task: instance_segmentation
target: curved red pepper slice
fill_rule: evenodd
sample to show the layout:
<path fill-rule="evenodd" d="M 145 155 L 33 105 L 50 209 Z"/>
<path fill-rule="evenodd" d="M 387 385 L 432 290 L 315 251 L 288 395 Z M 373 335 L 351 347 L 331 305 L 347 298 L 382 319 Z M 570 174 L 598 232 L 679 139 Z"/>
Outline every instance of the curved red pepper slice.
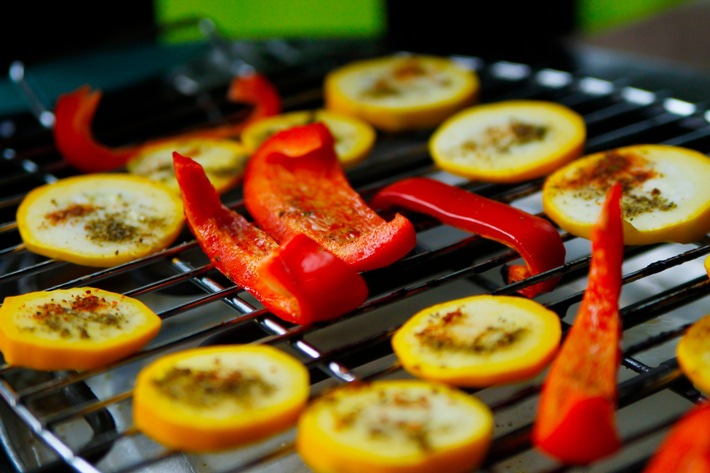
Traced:
<path fill-rule="evenodd" d="M 366 300 L 368 290 L 366 284 L 360 275 L 338 258 L 304 235 L 295 235 L 280 246 L 268 235 L 247 221 L 245 217 L 223 205 L 218 194 L 206 176 L 201 165 L 190 158 L 175 152 L 173 158 L 176 177 L 180 187 L 187 222 L 201 247 L 215 267 L 227 277 L 252 294 L 272 313 L 286 321 L 304 325 L 333 318 L 353 310 Z"/>
<path fill-rule="evenodd" d="M 621 290 L 623 253 L 623 234 L 620 204 L 621 188 L 617 183 L 609 191 L 600 216 L 591 234 L 592 254 L 587 287 L 575 320 L 564 341 L 560 351 L 553 362 L 543 385 L 532 436 L 533 444 L 551 456 L 566 464 L 587 464 L 616 452 L 621 446 L 615 423 L 615 412 L 617 400 L 617 373 L 620 362 L 621 321 L 618 302 Z"/>
<path fill-rule="evenodd" d="M 416 245 L 416 234 L 411 222 L 400 214 L 388 223 L 371 209 L 349 184 L 335 153 L 332 134 L 321 122 L 293 127 L 275 134 L 261 145 L 248 161 L 243 182 L 243 189 L 246 207 L 259 226 L 278 241 L 284 241 L 298 233 L 306 234 L 357 270 L 364 271 L 386 266 L 406 255 Z"/>
<path fill-rule="evenodd" d="M 682 417 L 672 428 L 644 469 L 642 473 L 701 473 L 710 471 L 710 424 L 710 402 L 706 401 L 695 406 Z"/>
<path fill-rule="evenodd" d="M 564 264 L 566 251 L 560 235 L 552 224 L 546 220 L 505 204 L 430 178 L 416 177 L 402 180 L 385 187 L 375 194 L 370 203 L 374 208 L 382 209 L 393 206 L 399 206 L 435 217 L 443 223 L 501 243 L 516 250 L 525 261 L 526 265 L 513 265 L 508 270 L 508 280 L 512 283 L 557 267 Z M 553 278 L 519 290 L 521 294 L 531 297 L 554 288 L 559 283 L 559 278 Z"/>
<path fill-rule="evenodd" d="M 129 159 L 137 153 L 141 147 L 176 137 L 159 138 L 137 145 L 113 148 L 98 142 L 92 132 L 92 123 L 102 94 L 100 90 L 91 90 L 89 86 L 83 86 L 71 92 L 60 95 L 55 105 L 55 121 L 53 133 L 57 149 L 69 164 L 83 172 L 102 172 L 114 170 L 126 165 Z M 267 78 L 260 74 L 254 74 L 235 76 L 228 90 L 228 98 L 233 101 L 250 104 L 254 107 L 249 117 L 240 123 L 217 126 L 180 134 L 181 137 L 199 136 L 228 138 L 237 136 L 247 124 L 264 117 L 281 113 L 281 99 L 276 89 Z"/>
<path fill-rule="evenodd" d="M 58 98 L 55 108 L 55 122 L 53 131 L 56 147 L 69 164 L 85 172 L 101 172 L 118 168 L 124 165 L 136 151 L 135 147 L 121 148 L 111 148 L 100 143 L 95 139 L 91 130 L 91 125 L 102 94 L 99 90 L 93 91 L 87 86 L 83 86 L 72 92 L 62 95 Z"/>

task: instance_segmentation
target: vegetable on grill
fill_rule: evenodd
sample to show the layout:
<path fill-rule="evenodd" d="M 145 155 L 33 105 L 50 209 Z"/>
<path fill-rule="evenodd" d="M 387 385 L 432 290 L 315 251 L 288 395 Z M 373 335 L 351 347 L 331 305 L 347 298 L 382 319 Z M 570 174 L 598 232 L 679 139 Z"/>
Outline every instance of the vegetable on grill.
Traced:
<path fill-rule="evenodd" d="M 67 163 L 83 172 L 105 172 L 121 168 L 146 145 L 160 143 L 166 139 L 199 137 L 222 138 L 236 138 L 243 128 L 252 121 L 281 112 L 281 99 L 276 89 L 263 75 L 254 73 L 235 77 L 228 88 L 228 98 L 233 101 L 246 103 L 253 106 L 250 116 L 242 122 L 216 126 L 183 133 L 175 137 L 157 138 L 141 144 L 118 147 L 111 147 L 99 142 L 92 133 L 92 123 L 102 95 L 102 90 L 93 90 L 88 86 L 82 86 L 73 91 L 60 95 L 55 105 L 55 121 L 53 132 L 56 147 Z"/>
<path fill-rule="evenodd" d="M 493 103 L 477 105 L 457 113 L 439 126 L 429 140 L 429 150 L 438 167 L 453 174 L 488 182 L 515 183 L 544 176 L 582 155 L 586 137 L 586 126 L 583 118 L 573 110 L 559 103 L 537 100 L 510 100 Z"/>
<path fill-rule="evenodd" d="M 710 431 L 708 427 L 710 423 L 710 402 L 706 401 L 696 405 L 689 411 L 673 426 L 644 469 L 642 473 L 701 473 L 710 471 Z"/>
<path fill-rule="evenodd" d="M 174 153 L 174 163 L 176 178 L 180 188 L 188 224 L 201 247 L 216 269 L 257 298 L 267 309 L 286 321 L 305 325 L 339 316 L 358 307 L 367 297 L 368 289 L 362 277 L 352 268 L 304 234 L 296 234 L 284 240 L 280 245 L 264 231 L 249 222 L 245 217 L 222 204 L 219 195 L 209 181 L 201 165 L 190 158 Z"/>
<path fill-rule="evenodd" d="M 42 370 L 87 370 L 101 367 L 125 357 L 139 350 L 157 335 L 161 326 L 161 319 L 141 301 L 124 295 L 90 287 L 41 291 L 6 297 L 0 309 L 0 350 L 6 362 L 10 365 Z"/>
<path fill-rule="evenodd" d="M 401 180 L 382 188 L 370 201 L 371 206 L 378 209 L 397 206 L 432 216 L 443 223 L 481 236 L 498 242 L 516 250 L 525 261 L 525 265 L 513 265 L 508 268 L 508 281 L 513 283 L 555 268 L 564 264 L 566 252 L 563 242 L 556 228 L 548 221 L 506 204 L 492 200 L 449 184 L 425 177 L 416 177 Z M 539 293 L 551 290 L 558 284 L 560 278 L 554 277 L 521 289 L 520 293 L 528 297 L 533 297 Z"/>
<path fill-rule="evenodd" d="M 350 167 L 364 160 L 373 148 L 376 138 L 376 132 L 370 124 L 358 118 L 322 109 L 316 110 L 295 111 L 264 118 L 251 123 L 245 127 L 241 135 L 242 142 L 251 154 L 255 152 L 264 141 L 276 133 L 294 126 L 300 126 L 318 122 L 324 123 L 328 128 L 334 137 L 335 149 L 338 159 L 344 167 Z"/>
<path fill-rule="evenodd" d="M 218 193 L 222 193 L 234 187 L 242 180 L 246 161 L 250 154 L 242 144 L 234 140 L 228 139 L 201 137 L 192 137 L 188 138 L 177 138 L 143 146 L 135 153 L 127 163 L 126 168 L 130 173 L 144 176 L 163 183 L 179 194 L 179 187 L 175 179 L 172 153 L 176 151 L 183 155 L 189 156 L 201 164 L 210 181 L 214 186 Z"/>
<path fill-rule="evenodd" d="M 362 198 L 350 185 L 335 152 L 332 134 L 323 123 L 315 123 L 282 130 L 264 142 L 248 161 L 243 184 L 245 204 L 250 214 L 261 228 L 280 243 L 298 234 L 306 235 L 359 271 L 364 271 L 384 267 L 403 257 L 414 248 L 416 241 L 415 231 L 410 221 L 401 215 L 396 215 L 392 221 L 386 221 L 367 205 Z"/>
<path fill-rule="evenodd" d="M 225 345 L 189 349 L 162 356 L 140 370 L 133 394 L 133 416 L 135 427 L 153 440 L 171 449 L 196 453 L 221 451 L 257 442 L 278 434 L 295 424 L 309 397 L 309 372 L 299 360 L 270 345 Z"/>
<path fill-rule="evenodd" d="M 681 338 L 676 347 L 677 360 L 682 371 L 695 387 L 706 394 L 710 394 L 710 314 L 708 314 L 693 323 L 684 334 Z"/>
<path fill-rule="evenodd" d="M 561 324 L 558 316 L 538 302 L 515 296 L 477 295 L 433 305 L 418 312 L 396 331 L 392 339 L 393 349 L 404 369 L 417 377 L 463 387 L 484 387 L 526 380 L 540 373 L 549 363 L 558 349 L 561 336 Z"/>
<path fill-rule="evenodd" d="M 480 87 L 478 75 L 472 70 L 449 58 L 426 55 L 400 54 L 352 62 L 332 71 L 326 76 L 324 84 L 324 100 L 328 110 L 361 118 L 379 129 L 389 132 L 397 132 L 432 129 L 452 114 L 472 104 L 478 99 Z"/>
<path fill-rule="evenodd" d="M 621 202 L 623 219 L 624 241 L 626 245 L 641 245 L 665 242 L 691 243 L 704 237 L 710 230 L 710 186 L 706 185 L 710 177 L 710 159 L 700 152 L 677 146 L 649 144 L 628 146 L 596 153 L 578 159 L 551 174 L 546 180 L 543 187 L 543 208 L 548 217 L 572 235 L 588 238 L 605 194 L 614 182 L 621 182 L 623 195 Z"/>
<path fill-rule="evenodd" d="M 619 313 L 623 252 L 622 230 L 620 200 L 622 188 L 618 182 L 610 188 L 598 220 L 591 234 L 592 252 L 587 288 L 572 326 L 550 368 L 543 385 L 532 435 L 533 444 L 542 451 L 566 464 L 588 464 L 616 452 L 621 446 L 616 426 L 615 413 L 617 402 L 617 374 L 620 363 L 620 343 L 622 323 Z"/>
<path fill-rule="evenodd" d="M 491 441 L 493 426 L 493 415 L 488 406 L 473 396 L 446 385 L 418 380 L 380 380 L 367 383 L 359 382 L 334 388 L 322 394 L 308 405 L 299 419 L 296 437 L 296 448 L 304 462 L 316 473 L 346 472 L 391 473 L 413 473 L 434 472 L 461 473 L 475 470 L 484 459 Z"/>
<path fill-rule="evenodd" d="M 128 262 L 163 250 L 175 241 L 184 226 L 184 218 L 182 202 L 176 193 L 163 184 L 144 177 L 122 173 L 105 173 L 72 176 L 35 188 L 24 197 L 15 213 L 20 235 L 26 248 L 34 253 L 81 265 L 97 267 L 109 267 Z"/>

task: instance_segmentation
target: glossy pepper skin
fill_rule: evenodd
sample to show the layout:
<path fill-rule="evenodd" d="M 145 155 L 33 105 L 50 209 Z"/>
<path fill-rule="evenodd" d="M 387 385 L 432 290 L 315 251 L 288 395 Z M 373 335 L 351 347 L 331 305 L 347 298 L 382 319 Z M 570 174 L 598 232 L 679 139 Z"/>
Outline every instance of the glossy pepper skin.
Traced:
<path fill-rule="evenodd" d="M 299 233 L 304 233 L 339 257 L 358 271 L 366 271 L 386 266 L 405 256 L 416 245 L 416 235 L 412 223 L 400 214 L 390 221 L 386 221 L 367 205 L 361 197 L 349 184 L 336 155 L 333 138 L 328 128 L 321 122 L 290 128 L 275 134 L 263 143 L 249 159 L 245 172 L 243 187 L 246 208 L 260 227 L 281 243 Z"/>
<path fill-rule="evenodd" d="M 272 313 L 286 321 L 303 325 L 334 318 L 357 308 L 367 297 L 368 289 L 362 277 L 345 263 L 303 234 L 294 235 L 280 245 L 260 229 L 248 222 L 245 217 L 223 205 L 218 194 L 206 176 L 201 165 L 190 158 L 175 152 L 173 158 L 176 177 L 180 187 L 187 222 L 201 247 L 217 269 L 230 279 L 253 295 Z"/>
<path fill-rule="evenodd" d="M 621 321 L 618 302 L 621 291 L 623 252 L 622 220 L 620 207 L 621 187 L 616 183 L 608 193 L 599 218 L 591 233 L 592 251 L 588 282 L 578 313 L 544 382 L 532 435 L 533 444 L 542 451 L 566 464 L 587 464 L 616 452 L 621 444 L 616 428 L 615 417 L 617 398 L 617 373 L 620 361 Z"/>
<path fill-rule="evenodd" d="M 102 172 L 114 170 L 123 167 L 143 146 L 156 144 L 166 139 L 174 139 L 175 137 L 155 139 L 143 144 L 120 147 L 109 147 L 99 142 L 92 133 L 92 123 L 103 93 L 85 85 L 71 92 L 60 95 L 55 105 L 55 121 L 53 132 L 56 147 L 67 163 L 83 172 Z M 226 138 L 238 136 L 243 127 L 255 120 L 280 113 L 281 107 L 281 99 L 276 88 L 263 76 L 257 73 L 235 77 L 228 88 L 228 97 L 231 101 L 249 104 L 253 106 L 250 116 L 242 122 L 197 130 L 181 134 L 180 137 L 203 136 L 219 138 Z"/>
<path fill-rule="evenodd" d="M 527 265 L 513 265 L 508 270 L 508 280 L 512 283 L 554 268 L 564 264 L 566 251 L 560 235 L 552 224 L 548 221 L 508 205 L 433 179 L 422 177 L 415 177 L 402 180 L 385 187 L 375 194 L 370 203 L 374 208 L 381 209 L 398 206 L 434 217 L 443 223 L 501 243 L 516 250 L 525 261 Z M 531 297 L 554 288 L 559 283 L 559 278 L 552 278 L 520 290 L 520 294 Z"/>
<path fill-rule="evenodd" d="M 672 428 L 644 469 L 642 473 L 705 473 L 710 471 L 710 427 L 710 402 L 706 401 L 695 406 L 682 417 Z"/>

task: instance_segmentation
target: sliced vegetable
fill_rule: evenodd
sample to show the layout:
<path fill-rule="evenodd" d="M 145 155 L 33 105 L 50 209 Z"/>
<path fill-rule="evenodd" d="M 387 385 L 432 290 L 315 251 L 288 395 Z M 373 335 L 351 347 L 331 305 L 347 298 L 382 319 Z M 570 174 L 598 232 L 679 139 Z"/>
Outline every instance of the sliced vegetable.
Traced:
<path fill-rule="evenodd" d="M 511 100 L 473 106 L 454 115 L 441 124 L 429 140 L 429 149 L 434 161 L 440 168 L 453 174 L 490 182 L 515 183 L 544 176 L 582 155 L 586 137 L 586 126 L 583 118 L 569 107 L 553 102 L 534 100 Z"/>
<path fill-rule="evenodd" d="M 557 356 L 553 361 L 542 388 L 532 439 L 537 448 L 566 464 L 587 464 L 616 452 L 620 445 L 615 419 L 617 399 L 617 373 L 620 363 L 621 320 L 618 307 L 621 288 L 621 268 L 623 260 L 622 228 L 620 207 L 621 185 L 617 183 L 611 187 L 591 236 L 592 253 L 587 286 L 578 312 Z"/>
<path fill-rule="evenodd" d="M 200 163 L 214 186 L 218 193 L 222 193 L 234 187 L 243 178 L 245 163 L 250 154 L 241 144 L 235 141 L 226 139 L 199 137 L 177 138 L 156 143 L 142 147 L 127 163 L 127 170 L 133 174 L 142 175 L 165 184 L 172 188 L 175 192 L 179 192 L 179 187 L 175 179 L 172 154 L 175 151 L 188 156 Z"/>
<path fill-rule="evenodd" d="M 214 452 L 234 448 L 262 440 L 281 432 L 294 425 L 309 397 L 309 372 L 301 362 L 282 351 L 268 345 L 231 345 L 194 348 L 162 356 L 138 372 L 133 399 L 133 416 L 135 427 L 149 437 L 171 449 L 190 452 Z"/>
<path fill-rule="evenodd" d="M 0 349 L 8 365 L 43 370 L 87 370 L 101 367 L 138 351 L 157 335 L 161 326 L 161 319 L 141 301 L 124 295 L 89 287 L 81 287 L 69 289 L 31 292 L 22 295 L 6 297 L 0 309 Z"/>
<path fill-rule="evenodd" d="M 334 70 L 327 75 L 324 86 L 324 96 L 327 109 L 360 118 L 385 131 L 394 132 L 434 128 L 452 114 L 474 103 L 478 98 L 480 85 L 477 73 L 449 58 L 424 55 L 408 55 L 400 54 L 352 62 Z"/>
<path fill-rule="evenodd" d="M 281 101 L 276 89 L 264 76 L 255 73 L 242 75 L 235 77 L 229 87 L 228 96 L 231 100 L 253 105 L 252 113 L 244 122 L 213 127 L 180 134 L 179 137 L 159 138 L 144 143 L 114 148 L 100 143 L 92 133 L 92 123 L 102 95 L 101 90 L 93 90 L 88 86 L 83 86 L 71 92 L 60 95 L 55 105 L 55 122 L 53 134 L 57 149 L 70 165 L 83 172 L 104 172 L 122 168 L 144 145 L 160 143 L 166 139 L 199 137 L 228 138 L 238 136 L 245 124 L 270 115 L 280 113 Z"/>
<path fill-rule="evenodd" d="M 246 207 L 258 225 L 280 243 L 300 233 L 307 235 L 357 270 L 364 271 L 386 266 L 406 255 L 416 245 L 416 235 L 411 222 L 399 214 L 389 223 L 370 208 L 349 184 L 335 153 L 332 134 L 323 123 L 314 123 L 284 130 L 271 137 L 253 154 L 247 164 L 243 187 Z"/>
<path fill-rule="evenodd" d="M 710 313 L 693 323 L 681 338 L 676 347 L 677 360 L 682 371 L 697 389 L 705 393 L 710 393 Z"/>
<path fill-rule="evenodd" d="M 516 250 L 525 261 L 526 265 L 512 265 L 508 271 L 508 282 L 516 282 L 562 265 L 565 259 L 566 251 L 559 233 L 549 221 L 508 205 L 430 178 L 417 177 L 402 180 L 381 189 L 370 202 L 371 206 L 378 209 L 394 206 L 399 206 L 435 217 L 441 222 L 501 243 Z M 542 292 L 552 290 L 558 283 L 560 278 L 552 278 L 520 290 L 521 294 L 531 298 Z"/>
<path fill-rule="evenodd" d="M 263 142 L 274 134 L 294 126 L 320 122 L 324 123 L 333 135 L 335 142 L 335 149 L 338 159 L 343 166 L 350 166 L 358 163 L 367 157 L 375 143 L 376 135 L 375 131 L 370 124 L 357 118 L 325 110 L 312 110 L 285 113 L 255 121 L 245 127 L 242 133 L 242 142 L 251 153 L 255 152 Z"/>
<path fill-rule="evenodd" d="M 710 431 L 708 427 L 710 423 L 710 403 L 707 401 L 695 406 L 680 419 L 672 428 L 644 469 L 642 473 L 701 473 L 710 471 Z"/>
<path fill-rule="evenodd" d="M 559 318 L 555 313 L 533 300 L 512 296 L 478 295 L 434 305 L 418 312 L 403 325 L 392 337 L 392 347 L 405 370 L 418 377 L 463 387 L 482 387 L 520 381 L 531 378 L 541 372 L 549 363 L 558 349 L 561 337 L 561 326 Z"/>
<path fill-rule="evenodd" d="M 476 398 L 456 389 L 435 383 L 416 380 L 386 380 L 342 386 L 326 392 L 308 406 L 299 419 L 296 440 L 297 450 L 304 462 L 316 473 L 336 472 L 401 473 L 445 472 L 450 473 L 473 471 L 484 459 L 491 441 L 493 426 L 493 416 L 489 408 Z"/>
<path fill-rule="evenodd" d="M 624 220 L 624 243 L 630 245 L 643 245 L 668 241 L 682 243 L 697 241 L 710 231 L 710 187 L 706 185 L 710 177 L 710 159 L 700 152 L 676 146 L 647 144 L 649 145 L 634 145 L 585 156 L 560 169 L 548 177 L 543 187 L 543 206 L 545 213 L 563 229 L 574 235 L 588 238 L 605 194 L 614 182 L 620 182 L 623 188 L 622 213 Z"/>
<path fill-rule="evenodd" d="M 19 205 L 16 215 L 19 232 L 27 249 L 37 254 L 86 266 L 109 267 L 137 259 L 167 248 L 178 236 L 184 225 L 183 207 L 179 197 L 165 185 L 141 176 L 114 173 L 75 176 L 61 179 L 53 183 L 37 187 L 27 194 Z"/>
<path fill-rule="evenodd" d="M 204 252 L 219 271 L 253 295 L 269 310 L 282 319 L 304 325 L 333 318 L 344 314 L 358 307 L 366 299 L 368 290 L 365 282 L 359 274 L 334 255 L 303 234 L 297 234 L 285 240 L 281 246 L 266 233 L 246 220 L 243 216 L 223 205 L 218 194 L 208 179 L 201 165 L 190 158 L 174 152 L 174 163 L 176 178 L 180 188 L 188 224 Z"/>

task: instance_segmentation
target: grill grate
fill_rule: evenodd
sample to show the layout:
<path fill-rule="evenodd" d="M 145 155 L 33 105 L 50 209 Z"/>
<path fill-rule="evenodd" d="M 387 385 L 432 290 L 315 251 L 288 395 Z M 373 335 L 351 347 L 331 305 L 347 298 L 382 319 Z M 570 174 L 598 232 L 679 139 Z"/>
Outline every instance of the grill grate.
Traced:
<path fill-rule="evenodd" d="M 8 118 L 17 128 L 2 141 L 0 216 L 0 295 L 5 296 L 34 290 L 87 285 L 122 292 L 144 301 L 165 320 L 160 334 L 144 351 L 100 370 L 43 373 L 0 365 L 1 437 L 13 467 L 20 471 L 134 472 L 139 471 L 308 472 L 293 450 L 293 430 L 254 446 L 218 455 L 187 455 L 166 451 L 135 432 L 130 420 L 130 403 L 134 377 L 140 368 L 163 353 L 203 344 L 226 343 L 269 343 L 284 349 L 304 361 L 311 371 L 314 395 L 330 385 L 356 380 L 404 375 L 388 344 L 393 331 L 414 312 L 431 304 L 477 293 L 511 294 L 521 287 L 551 276 L 563 277 L 557 290 L 537 297 L 569 324 L 584 291 L 589 259 L 589 242 L 563 233 L 568 256 L 565 265 L 528 281 L 506 286 L 501 268 L 519 256 L 502 245 L 448 228 L 414 214 L 419 244 L 410 256 L 387 268 L 365 274 L 372 296 L 360 309 L 335 321 L 308 328 L 286 324 L 262 310 L 257 302 L 213 269 L 187 230 L 173 247 L 161 253 L 114 268 L 97 270 L 42 258 L 23 250 L 13 215 L 23 195 L 33 187 L 73 173 L 54 150 L 49 129 L 23 115 Z M 640 471 L 671 423 L 702 397 L 683 377 L 674 358 L 675 343 L 689 325 L 707 312 L 710 284 L 701 262 L 710 250 L 708 237 L 692 245 L 665 244 L 626 249 L 621 313 L 624 321 L 624 353 L 619 378 L 620 405 L 618 416 L 624 443 L 623 452 L 584 471 Z M 710 125 L 702 107 L 668 95 L 568 72 L 503 61 L 487 62 L 475 57 L 460 57 L 481 75 L 483 102 L 520 98 L 554 100 L 583 114 L 589 131 L 586 153 L 638 143 L 667 143 L 710 152 Z M 224 88 L 186 97 L 161 82 L 151 82 L 106 97 L 96 118 L 96 135 L 107 142 L 124 143 L 167 130 L 186 128 L 237 113 L 221 100 Z M 381 186 L 404 177 L 419 175 L 432 176 L 541 215 L 540 180 L 512 186 L 465 181 L 435 170 L 428 155 L 425 132 L 405 135 L 381 135 L 371 157 L 348 173 L 352 183 L 366 198 Z M 566 470 L 529 447 L 529 433 L 542 377 L 528 382 L 470 392 L 490 404 L 496 417 L 495 439 L 483 469 L 487 471 L 553 472 Z M 320 86 L 323 72 L 358 55 L 352 51 L 312 64 L 289 64 L 273 69 L 273 79 L 284 94 L 286 109 L 312 108 L 321 105 Z M 223 201 L 236 211 L 245 212 L 238 188 L 224 195 Z M 134 111 L 124 107 L 126 102 L 145 104 L 141 122 L 125 125 Z"/>

